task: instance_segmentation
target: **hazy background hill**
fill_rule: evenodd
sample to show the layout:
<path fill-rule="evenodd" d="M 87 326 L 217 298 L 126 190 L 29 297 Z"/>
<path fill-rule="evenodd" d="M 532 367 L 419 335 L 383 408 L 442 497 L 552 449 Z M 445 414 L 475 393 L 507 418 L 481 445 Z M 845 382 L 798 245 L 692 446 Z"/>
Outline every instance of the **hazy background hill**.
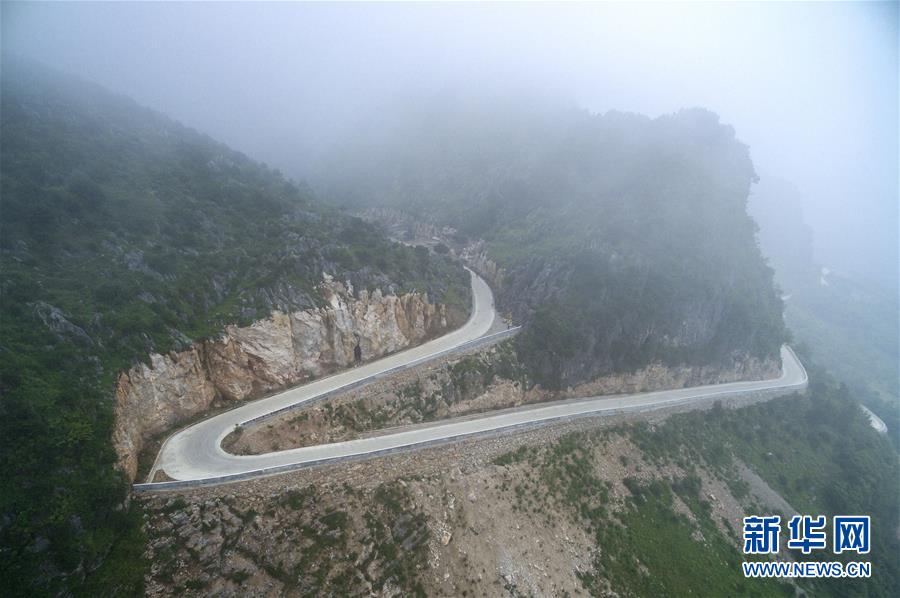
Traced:
<path fill-rule="evenodd" d="M 739 358 L 774 356 L 785 337 L 779 297 L 773 287 L 772 272 L 760 255 L 755 238 L 756 226 L 746 212 L 747 195 L 756 175 L 746 147 L 709 111 L 695 108 L 655 119 L 619 112 L 598 115 L 538 98 L 505 97 L 463 101 L 441 98 L 408 109 L 401 105 L 338 144 L 313 181 L 324 197 L 352 209 L 386 205 L 426 220 L 455 227 L 463 238 L 486 240 L 488 255 L 508 271 L 499 296 L 500 307 L 529 326 L 519 341 L 520 352 L 540 381 L 551 386 L 571 384 L 604 374 L 636 368 L 656 360 L 668 363 L 728 363 Z"/>
<path fill-rule="evenodd" d="M 750 212 L 759 223 L 761 248 L 774 266 L 778 283 L 785 295 L 785 319 L 797 341 L 804 344 L 819 363 L 852 388 L 857 399 L 874 411 L 888 424 L 891 437 L 900 448 L 900 348 L 897 341 L 897 332 L 900 328 L 900 307 L 898 303 L 898 289 L 887 280 L 869 278 L 852 271 L 837 270 L 817 261 L 813 254 L 813 234 L 805 220 L 799 190 L 789 182 L 764 174 L 751 195 Z"/>
<path fill-rule="evenodd" d="M 261 8 L 251 3 L 129 3 L 77 4 L 5 2 L 3 46 L 89 78 L 153 106 L 301 179 L 317 175 L 313 160 L 336 139 L 381 119 L 408 94 L 544 94 L 572 101 L 597 113 L 625 109 L 655 117 L 693 106 L 711 107 L 739 132 L 758 168 L 791 180 L 803 191 L 808 224 L 816 231 L 815 255 L 834 269 L 858 272 L 898 284 L 898 93 L 898 3 L 526 3 L 510 6 L 473 3 L 405 3 L 365 6 L 349 3 L 277 3 Z"/>

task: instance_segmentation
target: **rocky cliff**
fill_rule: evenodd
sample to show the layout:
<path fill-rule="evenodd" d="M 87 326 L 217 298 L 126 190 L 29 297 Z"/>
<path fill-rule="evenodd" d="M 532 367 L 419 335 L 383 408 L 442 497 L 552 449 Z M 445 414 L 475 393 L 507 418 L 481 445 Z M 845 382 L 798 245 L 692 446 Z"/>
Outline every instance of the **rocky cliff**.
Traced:
<path fill-rule="evenodd" d="M 261 396 L 342 367 L 388 354 L 421 342 L 461 323 L 441 304 L 431 304 L 423 294 L 385 295 L 379 290 L 354 292 L 351 286 L 327 280 L 322 289 L 328 304 L 324 307 L 286 313 L 275 311 L 267 318 L 246 327 L 228 326 L 220 337 L 195 343 L 184 351 L 150 355 L 150 364 L 139 363 L 119 376 L 116 391 L 116 422 L 113 439 L 121 467 L 132 480 L 136 476 L 139 454 L 147 440 L 206 411 L 215 401 L 234 402 Z"/>
<path fill-rule="evenodd" d="M 393 208 L 379 207 L 360 211 L 357 215 L 363 219 L 383 227 L 392 238 L 424 246 L 434 247 L 443 245 L 452 256 L 462 259 L 470 268 L 487 280 L 495 291 L 502 289 L 505 270 L 490 257 L 487 244 L 484 240 L 479 238 L 471 239 L 461 236 L 455 228 L 448 226 L 442 226 L 420 219 L 405 211 Z"/>
<path fill-rule="evenodd" d="M 578 397 L 602 395 L 627 394 L 745 381 L 766 380 L 775 378 L 781 375 L 781 364 L 779 359 L 768 357 L 761 359 L 750 356 L 744 356 L 726 363 L 690 366 L 680 365 L 671 365 L 655 362 L 634 371 L 609 374 L 578 385 L 566 391 L 565 396 Z"/>
<path fill-rule="evenodd" d="M 506 270 L 496 299 L 499 309 L 527 327 L 517 340 L 519 354 L 536 380 L 546 387 L 560 389 L 580 385 L 599 378 L 630 374 L 659 363 L 679 371 L 695 371 L 708 365 L 711 372 L 744 368 L 741 364 L 777 361 L 777 348 L 784 339 L 781 329 L 780 300 L 771 286 L 748 288 L 747 281 L 734 273 L 705 289 L 699 284 L 692 289 L 688 279 L 678 280 L 648 263 L 625 265 L 620 261 L 586 251 L 575 259 L 534 257 Z M 765 318 L 755 316 L 754 302 L 773 303 Z M 679 386 L 680 373 L 674 377 L 671 386 Z"/>
<path fill-rule="evenodd" d="M 485 242 L 479 239 L 467 245 L 461 249 L 460 254 L 463 260 L 468 264 L 470 268 L 477 272 L 491 284 L 491 286 L 499 292 L 503 289 L 505 270 L 489 257 L 487 248 Z"/>
<path fill-rule="evenodd" d="M 747 215 L 747 197 L 757 176 L 747 147 L 718 115 L 703 109 L 690 109 L 652 119 L 640 115 L 611 112 L 601 115 L 568 106 L 525 102 L 519 97 L 516 102 L 487 100 L 445 104 L 422 114 L 411 108 L 396 116 L 396 125 L 373 124 L 372 139 L 363 144 L 358 130 L 333 154 L 333 172 L 327 166 L 320 176 L 326 195 L 342 205 L 350 205 L 413 235 L 429 235 L 441 226 L 455 231 L 456 245 L 483 239 L 482 250 L 469 254 L 472 266 L 490 280 L 493 260 L 503 271 L 503 285 L 495 285 L 498 308 L 525 329 L 517 338 L 519 356 L 543 387 L 561 389 L 661 362 L 673 366 L 717 365 L 723 367 L 747 358 L 776 358 L 785 337 L 781 300 L 773 284 L 772 271 L 760 254 L 754 221 Z M 371 153 L 373 145 L 391 150 Z"/>

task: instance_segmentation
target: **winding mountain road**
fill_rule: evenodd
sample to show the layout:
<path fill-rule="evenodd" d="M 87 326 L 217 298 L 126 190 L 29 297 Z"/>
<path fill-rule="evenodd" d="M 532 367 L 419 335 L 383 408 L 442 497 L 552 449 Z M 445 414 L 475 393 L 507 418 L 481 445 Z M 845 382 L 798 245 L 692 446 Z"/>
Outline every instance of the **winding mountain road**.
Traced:
<path fill-rule="evenodd" d="M 573 418 L 646 411 L 755 393 L 787 392 L 805 389 L 808 375 L 790 347 L 782 347 L 782 375 L 776 379 L 722 384 L 628 395 L 591 397 L 531 405 L 497 411 L 474 417 L 460 417 L 392 431 L 376 436 L 256 455 L 231 455 L 221 448 L 222 441 L 236 427 L 359 385 L 401 368 L 409 367 L 485 338 L 496 317 L 491 290 L 482 279 L 470 271 L 473 295 L 473 310 L 469 320 L 461 328 L 421 345 L 234 409 L 195 424 L 176 433 L 164 443 L 148 479 L 152 480 L 159 470 L 174 481 L 135 484 L 135 491 L 161 490 L 222 483 L 273 474 L 319 463 L 365 457 L 477 435 L 483 435 Z"/>

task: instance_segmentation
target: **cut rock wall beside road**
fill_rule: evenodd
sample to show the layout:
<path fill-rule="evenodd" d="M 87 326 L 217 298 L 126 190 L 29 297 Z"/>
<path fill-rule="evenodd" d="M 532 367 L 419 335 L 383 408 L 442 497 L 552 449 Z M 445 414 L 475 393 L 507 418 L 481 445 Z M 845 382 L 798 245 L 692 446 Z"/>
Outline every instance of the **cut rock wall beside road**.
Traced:
<path fill-rule="evenodd" d="M 323 289 L 328 303 L 325 307 L 286 314 L 278 312 L 247 327 L 228 326 L 220 338 L 195 343 L 186 351 L 150 355 L 150 364 L 138 364 L 120 375 L 116 389 L 116 419 L 113 440 L 121 469 L 133 480 L 137 472 L 139 454 L 147 440 L 203 413 L 216 401 L 233 402 L 259 397 L 352 364 L 359 354 L 366 360 L 392 353 L 441 334 L 459 325 L 443 305 L 430 303 L 419 292 L 397 296 L 361 291 L 356 294 L 339 283 L 328 282 Z"/>
<path fill-rule="evenodd" d="M 572 397 L 618 394 L 627 394 L 659 390 L 682 388 L 742 381 L 764 380 L 776 378 L 781 374 L 781 364 L 779 360 L 771 357 L 763 360 L 750 356 L 734 357 L 728 365 L 721 364 L 696 366 L 671 366 L 660 363 L 652 363 L 635 371 L 603 376 L 568 390 L 564 395 Z"/>

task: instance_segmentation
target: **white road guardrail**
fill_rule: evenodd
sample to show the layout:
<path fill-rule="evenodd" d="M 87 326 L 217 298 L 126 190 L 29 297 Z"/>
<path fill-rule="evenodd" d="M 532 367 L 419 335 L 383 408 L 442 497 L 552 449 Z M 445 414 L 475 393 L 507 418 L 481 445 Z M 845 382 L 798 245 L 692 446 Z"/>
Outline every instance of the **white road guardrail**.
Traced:
<path fill-rule="evenodd" d="M 457 346 L 380 372 L 364 379 L 347 384 L 323 393 L 313 399 L 301 401 L 256 417 L 247 420 L 240 423 L 241 427 L 261 422 L 293 410 L 304 408 L 328 398 L 361 387 L 388 376 L 410 369 L 439 358 L 498 341 L 516 334 L 521 330 L 521 325 L 512 328 L 480 337 Z"/>

